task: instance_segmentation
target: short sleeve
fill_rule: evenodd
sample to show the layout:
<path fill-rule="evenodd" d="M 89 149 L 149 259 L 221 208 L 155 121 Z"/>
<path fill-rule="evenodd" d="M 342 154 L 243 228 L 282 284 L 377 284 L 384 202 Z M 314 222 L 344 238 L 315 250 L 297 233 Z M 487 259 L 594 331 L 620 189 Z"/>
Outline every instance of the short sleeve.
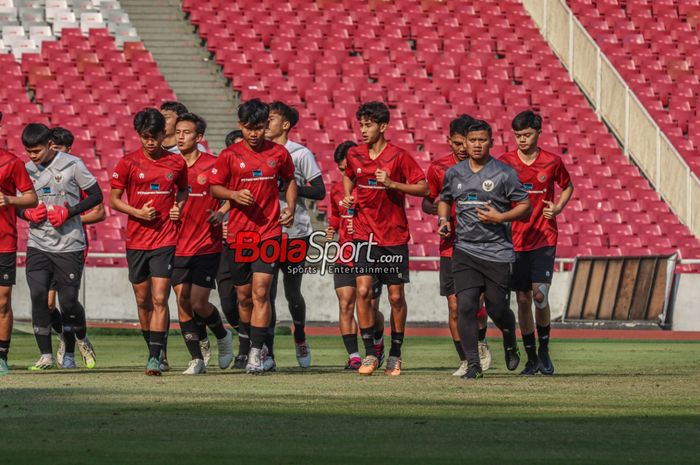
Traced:
<path fill-rule="evenodd" d="M 505 191 L 505 195 L 508 200 L 512 202 L 521 202 L 528 199 L 528 194 L 518 177 L 516 172 L 511 166 L 506 166 Z"/>
<path fill-rule="evenodd" d="M 111 188 L 116 189 L 125 189 L 128 184 L 130 172 L 129 167 L 129 163 L 126 158 L 122 158 L 117 164 L 112 174 L 112 178 L 110 182 Z"/>
<path fill-rule="evenodd" d="M 445 173 L 444 180 L 440 194 L 440 200 L 448 202 L 452 202 L 454 199 L 453 193 L 451 189 L 451 181 L 453 177 L 453 170 L 451 169 Z"/>
<path fill-rule="evenodd" d="M 556 183 L 558 184 L 561 189 L 566 188 L 571 182 L 570 175 L 566 167 L 561 159 L 558 159 L 558 161 L 554 175 Z"/>
<path fill-rule="evenodd" d="M 304 148 L 302 155 L 299 160 L 299 165 L 297 168 L 300 173 L 301 173 L 303 178 L 308 182 L 318 177 L 322 174 L 320 167 L 318 165 L 314 155 L 309 149 Z"/>
<path fill-rule="evenodd" d="M 75 165 L 75 174 L 74 172 L 75 179 L 80 189 L 84 191 L 95 184 L 97 181 L 96 179 L 81 160 L 77 159 Z"/>
<path fill-rule="evenodd" d="M 176 180 L 176 184 L 179 191 L 183 191 L 188 189 L 188 169 L 186 163 L 183 162 L 181 168 L 179 171 L 178 176 Z"/>
<path fill-rule="evenodd" d="M 293 161 L 287 150 L 283 149 L 281 156 L 281 163 L 279 171 L 279 175 L 283 180 L 288 181 L 294 178 L 295 169 Z"/>
<path fill-rule="evenodd" d="M 425 174 L 413 157 L 406 152 L 402 154 L 400 165 L 402 173 L 408 184 L 415 184 L 421 181 L 425 181 Z"/>
<path fill-rule="evenodd" d="M 217 158 L 216 162 L 210 172 L 209 177 L 209 181 L 211 185 L 227 185 L 230 179 L 230 156 L 229 152 L 225 151 L 220 154 L 221 155 Z"/>
<path fill-rule="evenodd" d="M 17 191 L 21 192 L 25 192 L 33 190 L 33 184 L 26 170 L 25 166 L 20 159 L 16 158 L 13 162 L 12 175 L 12 179 L 14 184 Z"/>
<path fill-rule="evenodd" d="M 435 165 L 431 164 L 427 172 L 427 181 L 429 189 L 429 198 L 434 200 L 438 197 L 443 186 L 442 182 L 439 178 L 439 174 L 437 169 Z"/>

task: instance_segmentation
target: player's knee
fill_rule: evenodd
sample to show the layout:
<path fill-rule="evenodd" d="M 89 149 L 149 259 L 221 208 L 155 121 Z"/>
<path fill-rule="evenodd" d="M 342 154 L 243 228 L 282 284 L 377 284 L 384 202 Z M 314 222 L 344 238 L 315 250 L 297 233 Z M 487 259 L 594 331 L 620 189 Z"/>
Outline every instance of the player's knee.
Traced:
<path fill-rule="evenodd" d="M 403 293 L 398 291 L 396 292 L 390 292 L 389 295 L 389 302 L 392 309 L 399 308 L 403 308 L 405 305 L 405 297 Z"/>
<path fill-rule="evenodd" d="M 152 303 L 154 307 L 165 307 L 168 305 L 168 301 L 167 294 L 163 295 L 159 294 L 154 294 L 152 298 Z"/>
<path fill-rule="evenodd" d="M 270 297 L 269 293 L 269 289 L 265 286 L 254 286 L 252 294 L 252 299 L 254 303 L 259 304 L 264 304 Z"/>
<path fill-rule="evenodd" d="M 531 297 L 529 293 L 521 292 L 517 292 L 516 294 L 516 298 L 518 306 L 529 306 L 532 304 Z"/>
<path fill-rule="evenodd" d="M 536 308 L 541 309 L 545 309 L 548 304 L 548 300 L 549 286 L 545 284 L 540 284 L 537 289 L 533 293 L 533 298 Z"/>
<path fill-rule="evenodd" d="M 373 294 L 371 286 L 370 286 L 361 285 L 357 287 L 357 296 L 363 300 L 372 299 Z"/>
<path fill-rule="evenodd" d="M 4 295 L 0 295 L 0 315 L 4 315 L 10 312 L 10 298 Z"/>

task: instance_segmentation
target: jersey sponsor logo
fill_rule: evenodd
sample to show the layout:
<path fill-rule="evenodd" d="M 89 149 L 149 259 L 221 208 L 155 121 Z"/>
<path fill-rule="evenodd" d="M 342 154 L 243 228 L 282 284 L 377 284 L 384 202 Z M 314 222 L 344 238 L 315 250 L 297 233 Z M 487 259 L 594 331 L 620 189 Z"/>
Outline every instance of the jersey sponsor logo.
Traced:
<path fill-rule="evenodd" d="M 205 185 L 207 181 L 207 176 L 203 174 L 200 174 L 197 178 L 197 182 L 201 185 Z"/>
<path fill-rule="evenodd" d="M 167 172 L 165 176 L 166 180 L 170 181 L 174 178 L 174 174 L 171 172 Z"/>
<path fill-rule="evenodd" d="M 495 185 L 493 181 L 491 180 L 484 180 L 482 184 L 482 189 L 486 192 L 491 192 L 494 188 Z"/>
<path fill-rule="evenodd" d="M 526 183 L 524 184 L 523 185 L 524 189 L 529 192 L 533 190 L 533 184 L 531 183 Z"/>
<path fill-rule="evenodd" d="M 368 185 L 371 186 L 376 186 L 378 185 L 377 180 L 373 178 L 369 178 L 368 181 Z"/>
<path fill-rule="evenodd" d="M 189 194 L 191 194 L 193 190 L 192 191 L 192 186 L 188 185 L 187 188 Z"/>
<path fill-rule="evenodd" d="M 254 169 L 256 170 L 253 170 L 252 175 L 254 178 L 258 178 L 263 176 L 263 174 L 262 170 L 258 169 Z"/>
<path fill-rule="evenodd" d="M 50 194 L 51 192 L 51 188 L 47 186 L 48 187 L 43 187 L 41 190 L 42 194 Z"/>
<path fill-rule="evenodd" d="M 467 201 L 473 202 L 478 200 L 478 197 L 476 193 L 469 193 L 467 196 Z"/>
<path fill-rule="evenodd" d="M 150 188 L 151 191 L 159 191 L 160 189 L 160 184 L 156 183 L 151 183 L 149 188 Z"/>

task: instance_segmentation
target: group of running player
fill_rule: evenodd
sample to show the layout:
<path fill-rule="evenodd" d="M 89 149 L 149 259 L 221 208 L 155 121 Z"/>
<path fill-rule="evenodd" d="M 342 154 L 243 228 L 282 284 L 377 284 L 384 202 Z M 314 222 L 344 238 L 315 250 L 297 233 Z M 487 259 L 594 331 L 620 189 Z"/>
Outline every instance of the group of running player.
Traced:
<path fill-rule="evenodd" d="M 385 285 L 390 307 L 391 343 L 384 373 L 393 377 L 401 373 L 401 352 L 407 315 L 404 285 L 409 282 L 409 230 L 405 207 L 405 195 L 422 197 L 424 213 L 438 216 L 440 236 L 440 292 L 448 301 L 450 331 L 461 363 L 454 375 L 477 379 L 492 363 L 486 339 L 487 314 L 503 333 L 507 368 L 514 371 L 519 363 L 514 316 L 508 304 L 511 290 L 516 290 L 522 336 L 528 360 L 522 375 L 553 374 L 554 368 L 548 353 L 549 327 L 548 292 L 552 277 L 557 236 L 556 219 L 574 190 L 561 158 L 537 147 L 542 119 L 528 110 L 512 120 L 518 148 L 496 160 L 490 156 L 492 137 L 490 125 L 462 114 L 451 122 L 447 140 L 452 153 L 433 161 L 426 175 L 409 153 L 384 139 L 390 120 L 389 108 L 379 101 L 362 104 L 356 114 L 363 144 L 346 141 L 337 146 L 334 157 L 343 178 L 330 189 L 331 203 L 326 240 L 337 238 L 342 253 L 332 271 L 338 300 L 340 331 L 348 356 L 345 368 L 368 376 L 384 364 L 384 317 L 379 310 L 379 297 Z M 205 151 L 206 122 L 176 101 L 140 111 L 133 120 L 142 147 L 120 159 L 112 175 L 109 207 L 128 216 L 126 232 L 127 261 L 143 336 L 148 348 L 146 374 L 157 375 L 168 369 L 167 336 L 170 325 L 168 302 L 171 285 L 176 293 L 180 328 L 191 359 L 184 374 L 204 374 L 211 355 L 207 329 L 217 338 L 219 368 L 234 367 L 255 375 L 275 370 L 274 347 L 277 277 L 281 268 L 285 295 L 294 326 L 296 357 L 301 368 L 311 366 L 311 350 L 305 334 L 306 306 L 301 290 L 305 261 L 285 252 L 289 243 L 309 245 L 313 230 L 305 199 L 322 200 L 326 193 L 321 171 L 311 150 L 287 137 L 300 118 L 297 111 L 282 102 L 264 103 L 257 99 L 242 103 L 238 112 L 240 130 L 230 133 L 218 158 Z M 11 289 L 15 282 L 16 241 L 15 215 L 29 222 L 26 271 L 32 302 L 32 324 L 41 356 L 30 369 L 74 368 L 76 344 L 87 368 L 96 366 L 95 352 L 86 334 L 85 311 L 77 298 L 88 244 L 84 225 L 105 219 L 101 189 L 81 159 L 69 154 L 73 136 L 64 129 L 29 123 L 21 136 L 30 161 L 24 166 L 15 156 L 0 150 L 0 226 L 9 233 L 0 245 L 0 374 L 8 373 L 7 356 L 12 326 Z M 225 328 L 218 309 L 209 302 L 210 291 L 217 287 L 224 316 L 238 334 L 238 355 L 233 355 L 233 333 Z M 60 335 L 56 361 L 51 348 L 51 327 Z M 361 357 L 357 339 L 358 329 L 366 354 Z M 539 349 L 531 306 L 534 300 Z M 554 202 L 555 184 L 564 190 Z M 58 296 L 60 311 L 51 311 L 56 307 L 52 289 Z"/>

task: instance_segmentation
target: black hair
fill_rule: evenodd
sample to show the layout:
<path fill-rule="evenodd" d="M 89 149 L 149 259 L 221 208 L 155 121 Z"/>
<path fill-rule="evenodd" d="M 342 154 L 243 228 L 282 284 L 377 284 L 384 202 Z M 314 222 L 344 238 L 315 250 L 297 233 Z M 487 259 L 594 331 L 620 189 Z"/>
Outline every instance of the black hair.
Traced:
<path fill-rule="evenodd" d="M 22 143 L 26 148 L 30 148 L 40 146 L 48 146 L 51 140 L 52 132 L 46 125 L 39 123 L 31 123 L 26 125 L 22 133 Z"/>
<path fill-rule="evenodd" d="M 51 129 L 51 139 L 54 144 L 63 146 L 67 147 L 71 147 L 74 142 L 74 135 L 68 130 L 62 127 L 55 127 Z"/>
<path fill-rule="evenodd" d="M 186 114 L 179 115 L 177 119 L 176 124 L 182 121 L 193 122 L 195 126 L 197 134 L 203 135 L 206 131 L 207 125 L 204 119 L 197 115 L 193 113 L 184 113 Z"/>
<path fill-rule="evenodd" d="M 373 101 L 362 104 L 356 112 L 356 118 L 359 122 L 362 118 L 366 118 L 378 124 L 388 124 L 390 120 L 390 111 L 386 104 L 377 101 Z"/>
<path fill-rule="evenodd" d="M 165 132 L 165 125 L 166 125 L 164 116 L 156 108 L 145 108 L 137 113 L 134 118 L 134 128 L 138 134 L 146 134 L 151 136 L 155 136 Z"/>
<path fill-rule="evenodd" d="M 512 124 L 512 129 L 515 131 L 521 131 L 530 128 L 540 132 L 542 125 L 542 117 L 530 110 L 527 110 L 520 113 L 513 119 Z"/>
<path fill-rule="evenodd" d="M 180 116 L 189 112 L 188 108 L 183 104 L 179 102 L 175 101 L 167 101 L 162 103 L 160 107 L 160 111 L 171 111 L 175 113 Z"/>
<path fill-rule="evenodd" d="M 225 145 L 226 147 L 230 146 L 234 144 L 235 139 L 241 139 L 243 138 L 243 134 L 241 130 L 234 130 L 230 132 L 226 135 L 225 141 Z"/>
<path fill-rule="evenodd" d="M 240 123 L 245 126 L 255 126 L 263 124 L 266 125 L 268 121 L 270 108 L 267 104 L 256 98 L 257 99 L 252 99 L 245 102 L 240 105 L 238 111 L 238 118 Z"/>
<path fill-rule="evenodd" d="M 337 164 L 346 158 L 348 152 L 350 148 L 358 146 L 354 141 L 346 140 L 338 145 L 335 150 L 334 155 L 334 159 Z"/>
<path fill-rule="evenodd" d="M 457 134 L 467 137 L 469 126 L 474 122 L 474 118 L 466 114 L 462 114 L 455 119 L 451 121 L 450 126 L 450 136 Z"/>
<path fill-rule="evenodd" d="M 0 121 L 1 123 L 3 117 L 3 113 L 4 112 L 0 111 Z"/>
<path fill-rule="evenodd" d="M 490 140 L 492 137 L 492 129 L 490 125 L 486 121 L 482 120 L 473 120 L 473 122 L 469 125 L 468 129 L 468 133 L 472 132 L 483 131 L 487 132 Z"/>
<path fill-rule="evenodd" d="M 294 108 L 289 106 L 283 102 L 279 101 L 275 101 L 269 104 L 270 112 L 274 112 L 280 115 L 285 121 L 289 122 L 290 126 L 290 130 L 296 125 L 299 119 L 299 115 L 298 111 Z"/>

